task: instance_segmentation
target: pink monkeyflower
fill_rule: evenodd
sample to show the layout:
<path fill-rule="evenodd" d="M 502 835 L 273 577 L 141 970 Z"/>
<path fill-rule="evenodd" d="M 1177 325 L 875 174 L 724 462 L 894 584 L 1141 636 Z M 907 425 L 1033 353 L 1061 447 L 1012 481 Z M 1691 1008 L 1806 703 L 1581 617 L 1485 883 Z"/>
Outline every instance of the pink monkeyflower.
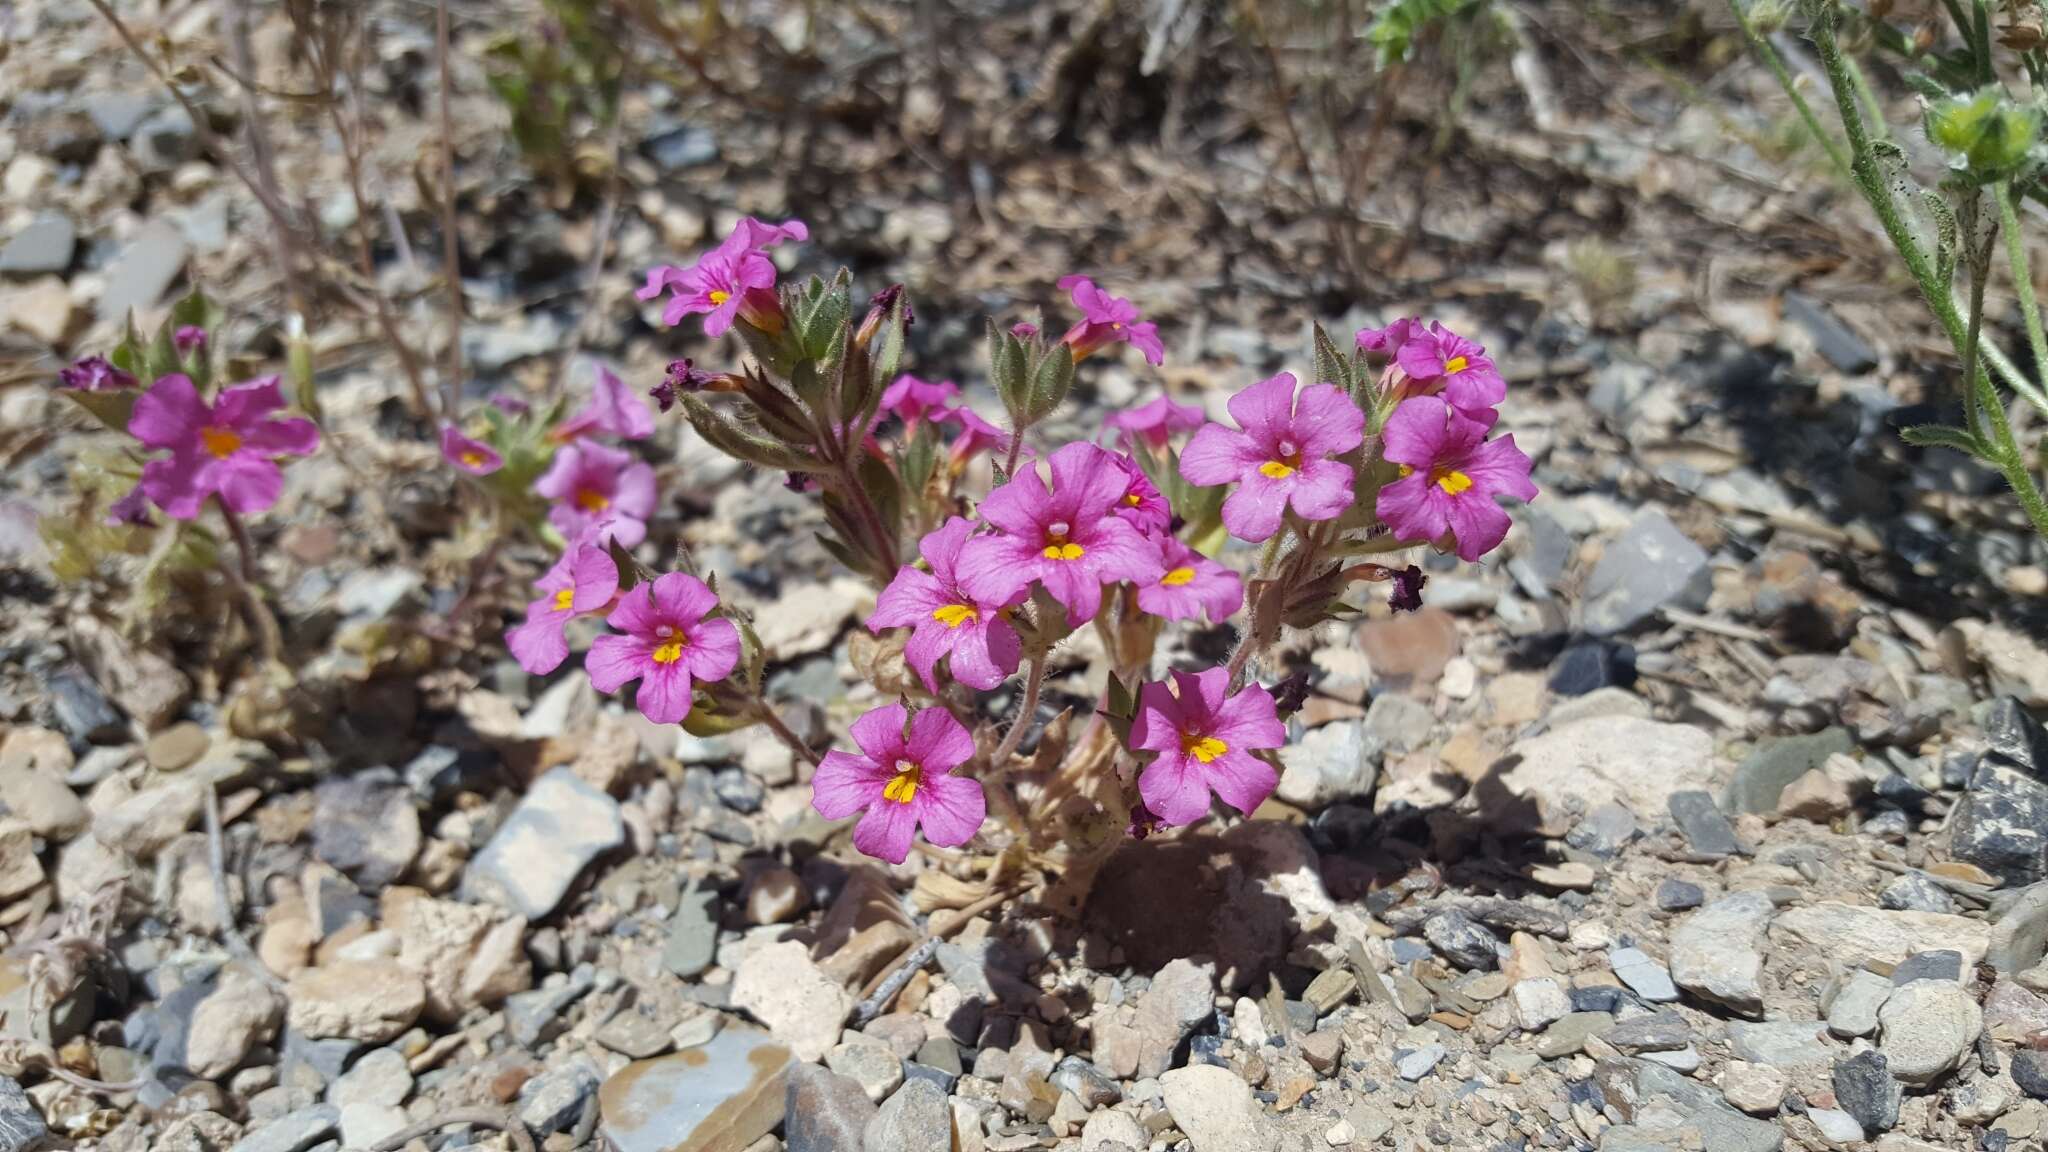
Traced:
<path fill-rule="evenodd" d="M 116 499 L 109 507 L 103 523 L 109 527 L 150 525 L 149 499 L 142 485 L 138 483 L 124 495 Z"/>
<path fill-rule="evenodd" d="M 206 348 L 209 340 L 209 334 L 205 328 L 194 325 L 186 325 L 178 328 L 173 335 L 173 345 L 179 356 L 190 356 Z"/>
<path fill-rule="evenodd" d="M 150 460 L 143 469 L 141 486 L 152 500 L 174 519 L 195 519 L 206 496 L 218 495 L 224 506 L 238 514 L 259 512 L 275 505 L 283 486 L 278 456 L 311 454 L 319 445 L 319 433 L 312 421 L 303 418 L 271 419 L 268 415 L 286 406 L 276 375 L 224 389 L 211 405 L 203 399 L 187 375 L 163 375 L 136 401 L 127 430 L 147 447 L 168 450 L 171 456 Z"/>
<path fill-rule="evenodd" d="M 1011 436 L 1010 432 L 981 417 L 964 404 L 947 411 L 939 422 L 959 422 L 962 426 L 962 432 L 954 438 L 949 448 L 949 470 L 958 474 L 972 458 L 983 451 L 1006 449 Z"/>
<path fill-rule="evenodd" d="M 654 417 L 644 401 L 615 374 L 603 365 L 597 365 L 596 381 L 591 399 L 582 409 L 554 429 L 550 435 L 558 442 L 566 442 L 597 432 L 630 441 L 651 437 L 655 430 Z"/>
<path fill-rule="evenodd" d="M 1159 754 L 1139 775 L 1139 791 L 1145 805 L 1167 826 L 1191 824 L 1209 813 L 1211 792 L 1247 816 L 1271 794 L 1278 781 L 1274 767 L 1251 753 L 1283 746 L 1287 731 L 1277 715 L 1274 700 L 1265 688 L 1254 683 L 1227 698 L 1230 675 L 1225 667 L 1215 667 L 1196 675 L 1174 670 L 1172 692 L 1163 682 L 1146 683 L 1140 690 L 1138 709 L 1130 730 L 1131 746 Z"/>
<path fill-rule="evenodd" d="M 1040 329 L 1037 324 L 1026 321 L 1021 321 L 1011 325 L 1010 334 L 1021 340 L 1028 340 L 1038 335 Z"/>
<path fill-rule="evenodd" d="M 870 710 L 850 726 L 859 755 L 835 749 L 827 752 L 814 776 L 812 806 L 824 818 L 837 821 L 865 811 L 853 832 L 854 846 L 865 854 L 899 865 L 907 858 L 919 824 L 930 843 L 953 848 L 974 838 L 986 814 L 986 801 L 981 782 L 953 771 L 973 758 L 977 749 L 968 730 L 944 708 L 927 708 L 911 716 L 901 703 Z"/>
<path fill-rule="evenodd" d="M 636 298 L 645 301 L 673 292 L 661 318 L 664 325 L 673 326 L 690 314 L 705 314 L 705 335 L 715 339 L 727 332 L 735 316 L 744 312 L 757 327 L 770 328 L 780 325 L 780 307 L 772 291 L 778 272 L 764 251 L 782 242 L 807 239 L 807 227 L 798 220 L 771 226 L 748 216 L 742 219 L 722 243 L 701 255 L 697 263 L 687 268 L 665 265 L 651 269 Z"/>
<path fill-rule="evenodd" d="M 1113 508 L 1114 514 L 1127 521 L 1145 535 L 1167 532 L 1171 527 L 1172 511 L 1168 503 L 1142 469 L 1129 456 L 1115 455 L 1113 459 L 1125 478 L 1125 489 Z"/>
<path fill-rule="evenodd" d="M 1007 617 L 1007 610 L 1025 599 L 1029 592 L 1020 587 L 1005 601 L 982 601 L 961 589 L 957 572 L 961 552 L 976 525 L 958 516 L 920 540 L 920 553 L 931 569 L 927 572 L 906 564 L 882 592 L 867 624 L 874 633 L 889 627 L 913 626 L 914 632 L 905 649 L 906 659 L 919 673 L 928 691 L 938 693 L 934 670 L 939 658 L 950 655 L 951 677 L 978 691 L 993 689 L 1017 669 L 1021 655 L 1021 640 Z"/>
<path fill-rule="evenodd" d="M 951 381 L 927 382 L 907 373 L 898 377 L 884 392 L 880 402 L 880 407 L 901 419 L 907 428 L 914 429 L 930 412 L 934 421 L 945 421 L 949 414 L 944 406 L 959 393 L 958 385 Z"/>
<path fill-rule="evenodd" d="M 1138 439 L 1156 450 L 1166 446 L 1172 434 L 1197 428 L 1204 423 L 1203 411 L 1199 406 L 1174 402 L 1166 395 L 1161 396 L 1135 409 L 1113 414 L 1106 421 L 1108 426 L 1120 430 L 1126 437 Z"/>
<path fill-rule="evenodd" d="M 502 456 L 488 444 L 463 434 L 454 424 L 444 424 L 441 429 L 440 442 L 441 453 L 446 461 L 460 470 L 474 476 L 486 476 L 496 471 L 503 466 Z"/>
<path fill-rule="evenodd" d="M 1311 384 L 1296 394 L 1296 377 L 1285 372 L 1238 392 L 1227 403 L 1242 432 L 1211 422 L 1197 431 L 1180 458 L 1181 473 L 1191 484 L 1206 485 L 1239 482 L 1222 507 L 1223 518 L 1232 535 L 1251 542 L 1267 541 L 1278 529 L 1288 507 L 1308 521 L 1330 520 L 1346 512 L 1354 500 L 1351 468 L 1327 457 L 1349 451 L 1363 442 L 1364 415 L 1336 385 Z"/>
<path fill-rule="evenodd" d="M 1384 430 L 1386 459 L 1401 466 L 1402 478 L 1380 489 L 1376 510 L 1400 541 L 1436 540 L 1448 532 L 1454 539 L 1457 556 L 1472 562 L 1501 543 L 1510 527 L 1510 517 L 1495 500 L 1502 493 L 1527 502 L 1538 494 L 1530 479 L 1531 463 L 1509 435 L 1486 441 L 1487 426 L 1434 397 L 1417 397 L 1402 402 L 1389 417 Z"/>
<path fill-rule="evenodd" d="M 990 494 L 980 505 L 980 517 L 1000 532 L 969 540 L 958 565 L 962 586 L 983 603 L 1004 603 L 1035 580 L 1066 608 L 1069 622 L 1077 626 L 1094 618 L 1100 607 L 1102 585 L 1123 581 L 1148 582 L 1161 570 L 1157 549 L 1132 525 L 1113 514 L 1127 489 L 1127 481 L 1113 454 L 1086 442 L 1069 444 L 1051 455 L 1052 492 L 1035 471 L 1022 473 Z"/>
<path fill-rule="evenodd" d="M 1396 318 L 1383 328 L 1361 328 L 1355 334 L 1355 341 L 1358 348 L 1374 355 L 1392 359 L 1398 356 L 1402 348 L 1410 341 L 1419 338 L 1426 339 L 1428 335 L 1421 321 L 1415 317 Z"/>
<path fill-rule="evenodd" d="M 654 469 L 624 450 L 585 440 L 560 448 L 547 471 L 534 484 L 534 492 L 553 502 L 548 519 L 567 540 L 611 539 L 630 549 L 646 538 L 646 522 L 654 511 L 656 500 Z"/>
<path fill-rule="evenodd" d="M 1127 343 L 1141 351 L 1149 363 L 1157 366 L 1163 361 L 1163 349 L 1154 323 L 1141 321 L 1139 309 L 1127 299 L 1108 295 L 1085 276 L 1068 275 L 1057 282 L 1059 288 L 1070 292 L 1072 303 L 1083 313 L 1083 319 L 1070 328 L 1062 339 L 1071 349 L 1077 362 L 1110 343 Z"/>
<path fill-rule="evenodd" d="M 1239 575 L 1171 536 L 1160 539 L 1163 571 L 1157 580 L 1139 587 L 1137 594 L 1138 605 L 1143 611 L 1170 620 L 1189 619 L 1205 612 L 1211 623 L 1220 623 L 1236 612 L 1243 602 L 1244 588 Z"/>
<path fill-rule="evenodd" d="M 635 703 L 646 719 L 659 724 L 681 723 L 691 711 L 693 681 L 722 681 L 737 666 L 741 653 L 740 633 L 731 620 L 705 617 L 719 602 L 705 583 L 686 573 L 672 572 L 634 586 L 620 600 L 605 622 L 620 633 L 601 636 L 594 641 L 584 664 L 593 686 L 603 693 L 616 693 L 627 681 L 640 680 Z"/>
<path fill-rule="evenodd" d="M 1428 391 L 1409 390 L 1409 394 L 1441 394 L 1445 401 L 1468 417 L 1490 428 L 1497 418 L 1492 410 L 1505 398 L 1506 385 L 1503 377 L 1482 346 L 1453 332 L 1434 321 L 1424 333 L 1417 322 L 1396 352 L 1396 362 L 1401 371 Z"/>
<path fill-rule="evenodd" d="M 605 548 L 586 543 L 573 545 L 534 586 L 547 594 L 528 603 L 526 620 L 506 633 L 507 646 L 521 667 L 531 675 L 544 675 L 556 670 L 569 654 L 564 629 L 571 618 L 605 610 L 617 593 L 619 578 L 616 563 Z"/>
<path fill-rule="evenodd" d="M 64 388 L 88 392 L 113 391 L 135 387 L 138 383 L 134 376 L 117 368 L 105 356 L 90 356 L 78 360 L 69 366 L 59 371 L 59 385 Z"/>

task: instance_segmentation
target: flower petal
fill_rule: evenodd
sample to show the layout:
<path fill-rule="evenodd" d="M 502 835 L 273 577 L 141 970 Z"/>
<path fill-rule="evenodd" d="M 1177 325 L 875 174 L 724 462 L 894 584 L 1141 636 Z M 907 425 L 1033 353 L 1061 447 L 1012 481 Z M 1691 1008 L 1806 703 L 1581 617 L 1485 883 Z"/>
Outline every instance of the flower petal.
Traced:
<path fill-rule="evenodd" d="M 1357 447 L 1362 443 L 1365 415 L 1339 387 L 1326 383 L 1311 385 L 1302 389 L 1296 400 L 1292 426 L 1304 459 L 1334 455 Z"/>
<path fill-rule="evenodd" d="M 924 768 L 927 777 L 938 772 L 948 772 L 972 759 L 976 750 L 973 739 L 967 728 L 944 707 L 922 709 L 910 721 L 907 749 L 909 757 Z"/>
<path fill-rule="evenodd" d="M 855 828 L 853 839 L 855 847 L 864 854 L 895 864 L 900 864 L 906 859 L 914 841 L 917 819 L 916 805 L 878 798 L 869 807 Z"/>
<path fill-rule="evenodd" d="M 586 656 L 585 668 L 595 690 L 612 695 L 627 683 L 641 676 L 653 664 L 649 650 L 645 643 L 630 636 L 608 634 L 595 638 Z"/>
<path fill-rule="evenodd" d="M 1227 409 L 1260 451 L 1269 450 L 1281 440 L 1293 435 L 1294 403 L 1297 382 L 1292 373 L 1283 372 L 1241 390 L 1227 401 Z"/>
<path fill-rule="evenodd" d="M 1270 539 L 1279 529 L 1291 487 L 1289 480 L 1275 480 L 1254 469 L 1245 474 L 1240 484 L 1225 500 L 1222 509 L 1223 521 L 1233 537 L 1255 543 Z"/>
<path fill-rule="evenodd" d="M 1138 781 L 1140 794 L 1146 805 L 1165 825 L 1174 826 L 1194 823 L 1208 814 L 1210 809 L 1210 789 L 1197 761 L 1176 746 L 1172 751 L 1163 753 L 1141 773 Z"/>
<path fill-rule="evenodd" d="M 850 731 L 855 742 L 871 761 L 892 769 L 893 765 L 905 756 L 904 727 L 908 718 L 904 705 L 897 703 L 872 709 L 853 722 Z"/>
<path fill-rule="evenodd" d="M 1334 519 L 1349 510 L 1353 502 L 1353 476 L 1350 467 L 1332 460 L 1319 460 L 1303 465 L 1288 496 L 1290 507 L 1305 520 L 1320 521 Z"/>
<path fill-rule="evenodd" d="M 283 483 L 282 473 L 276 463 L 261 455 L 246 451 L 237 451 L 214 466 L 213 474 L 222 503 L 238 514 L 250 514 L 263 511 L 274 505 L 281 494 Z"/>
<path fill-rule="evenodd" d="M 191 380 L 182 374 L 172 374 L 161 377 L 135 401 L 127 431 L 145 445 L 154 448 L 174 448 L 196 444 L 199 431 L 211 418 L 211 411 L 200 398 Z"/>
<path fill-rule="evenodd" d="M 1273 767 L 1259 758 L 1234 749 L 1204 766 L 1208 786 L 1227 804 L 1248 816 L 1274 791 L 1278 777 Z"/>
<path fill-rule="evenodd" d="M 834 748 L 826 752 L 813 777 L 812 807 L 828 820 L 844 819 L 880 800 L 880 793 L 890 774 L 871 761 Z"/>
<path fill-rule="evenodd" d="M 260 417 L 283 408 L 285 403 L 278 374 L 264 377 L 223 389 L 214 402 L 211 421 L 218 426 L 235 429 L 246 434 Z"/>
<path fill-rule="evenodd" d="M 526 621 L 506 632 L 506 644 L 515 659 L 526 672 L 535 675 L 545 675 L 552 672 L 566 660 L 569 650 L 564 631 L 565 620 L 562 616 L 551 612 L 552 598 L 545 598 L 528 604 Z"/>
<path fill-rule="evenodd" d="M 665 664 L 651 661 L 644 671 L 636 697 L 636 706 L 648 720 L 658 724 L 679 724 L 687 717 L 691 709 L 693 688 L 692 677 L 686 663 L 681 661 Z"/>
<path fill-rule="evenodd" d="M 737 665 L 742 653 L 742 642 L 737 627 L 731 619 L 715 618 L 703 620 L 687 631 L 688 640 L 681 663 L 695 679 L 707 682 L 721 681 L 728 677 Z"/>
<path fill-rule="evenodd" d="M 971 778 L 936 772 L 932 764 L 927 761 L 917 804 L 919 818 L 928 841 L 941 847 L 958 847 L 972 840 L 986 817 L 986 796 L 981 782 Z"/>

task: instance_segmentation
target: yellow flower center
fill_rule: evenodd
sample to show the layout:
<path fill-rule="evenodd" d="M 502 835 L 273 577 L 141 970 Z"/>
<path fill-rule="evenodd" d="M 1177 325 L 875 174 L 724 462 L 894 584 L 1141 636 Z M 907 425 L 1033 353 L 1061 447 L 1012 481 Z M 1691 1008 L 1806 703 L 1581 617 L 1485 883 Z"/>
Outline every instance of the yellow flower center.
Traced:
<path fill-rule="evenodd" d="M 665 665 L 673 664 L 680 660 L 684 646 L 683 640 L 679 636 L 669 639 L 654 649 L 652 656 L 653 661 L 658 664 Z"/>
<path fill-rule="evenodd" d="M 1126 505 L 1132 507 L 1138 507 L 1141 503 L 1141 496 L 1134 492 L 1128 493 L 1123 498 Z"/>
<path fill-rule="evenodd" d="M 1195 570 L 1191 567 L 1178 567 L 1167 572 L 1160 580 L 1161 585 L 1176 587 L 1187 585 L 1191 582 L 1195 574 Z"/>
<path fill-rule="evenodd" d="M 1202 764 L 1208 764 L 1229 751 L 1228 744 L 1212 736 L 1201 736 L 1185 732 L 1180 739 L 1184 753 L 1191 755 Z"/>
<path fill-rule="evenodd" d="M 472 449 L 461 452 L 460 459 L 464 465 L 474 468 L 481 467 L 487 462 L 482 453 Z"/>
<path fill-rule="evenodd" d="M 555 593 L 552 601 L 553 609 L 557 611 L 568 611 L 572 608 L 574 597 L 574 592 L 572 588 L 562 588 Z"/>
<path fill-rule="evenodd" d="M 731 294 L 723 290 L 715 289 L 709 292 L 708 297 L 711 303 L 715 306 L 721 306 L 731 298 Z"/>
<path fill-rule="evenodd" d="M 948 604 L 933 610 L 932 617 L 943 623 L 951 630 L 977 619 L 977 612 L 972 606 L 965 604 Z"/>
<path fill-rule="evenodd" d="M 208 427 L 201 430 L 201 439 L 206 450 L 216 458 L 224 460 L 242 447 L 243 440 L 240 434 L 230 429 Z"/>
<path fill-rule="evenodd" d="M 595 513 L 607 510 L 611 502 L 606 496 L 593 490 L 585 489 L 578 491 L 575 497 L 576 505 L 587 512 Z"/>
<path fill-rule="evenodd" d="M 883 790 L 883 799 L 904 804 L 910 804 L 915 798 L 921 783 L 922 770 L 920 765 L 909 761 L 899 761 L 896 766 L 898 772 L 888 781 Z"/>
<path fill-rule="evenodd" d="M 1469 359 L 1463 355 L 1449 358 L 1444 365 L 1444 370 L 1447 375 L 1454 375 L 1463 371 L 1469 367 Z"/>
<path fill-rule="evenodd" d="M 1275 480 L 1285 479 L 1296 470 L 1295 465 L 1279 460 L 1270 460 L 1260 465 L 1258 470 L 1262 475 Z"/>
<path fill-rule="evenodd" d="M 1070 561 L 1082 557 L 1086 552 L 1081 545 L 1069 541 L 1064 533 L 1050 535 L 1042 554 L 1047 560 Z"/>
<path fill-rule="evenodd" d="M 1459 495 L 1472 487 L 1473 482 L 1468 475 L 1459 470 L 1432 470 L 1431 479 L 1447 495 Z"/>

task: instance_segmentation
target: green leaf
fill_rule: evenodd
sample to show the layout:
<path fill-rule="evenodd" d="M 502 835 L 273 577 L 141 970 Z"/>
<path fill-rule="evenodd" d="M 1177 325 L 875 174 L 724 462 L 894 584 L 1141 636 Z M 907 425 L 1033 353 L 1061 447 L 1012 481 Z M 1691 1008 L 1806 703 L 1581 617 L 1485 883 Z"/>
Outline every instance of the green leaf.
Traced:
<path fill-rule="evenodd" d="M 828 360 L 830 347 L 839 331 L 851 318 L 850 272 L 842 267 L 829 286 L 813 276 L 798 312 L 796 325 L 801 346 L 811 357 L 820 360 Z"/>
<path fill-rule="evenodd" d="M 1941 447 L 1953 449 L 1981 459 L 1989 459 L 1991 454 L 1982 440 L 1965 429 L 1959 427 L 1934 424 L 1926 424 L 1906 427 L 1899 432 L 1902 439 L 1909 444 L 1922 447 Z"/>
<path fill-rule="evenodd" d="M 113 391 L 90 392 L 69 388 L 60 388 L 54 390 L 77 404 L 109 429 L 125 433 L 139 392 L 132 389 Z"/>
<path fill-rule="evenodd" d="M 640 566 L 629 550 L 622 546 L 616 538 L 607 537 L 606 542 L 607 550 L 615 564 L 619 579 L 618 593 L 622 595 L 629 591 L 639 583 Z"/>
<path fill-rule="evenodd" d="M 703 438 L 715 448 L 739 460 L 777 470 L 816 473 L 829 471 L 828 467 L 817 458 L 749 432 L 696 396 L 684 394 L 677 397 L 687 419 Z"/>
<path fill-rule="evenodd" d="M 921 422 L 902 450 L 901 463 L 903 486 L 913 499 L 924 492 L 934 471 L 938 457 L 938 445 L 929 422 Z"/>
<path fill-rule="evenodd" d="M 1317 322 L 1313 329 L 1315 383 L 1333 383 L 1348 394 L 1354 389 L 1350 362 L 1336 347 L 1321 324 Z"/>
<path fill-rule="evenodd" d="M 876 397 L 894 381 L 899 372 L 906 339 L 905 312 L 907 305 L 907 293 L 898 293 L 882 326 L 870 346 L 870 384 Z"/>
<path fill-rule="evenodd" d="M 884 528 L 893 540 L 899 537 L 904 499 L 902 485 L 886 461 L 855 447 L 851 450 L 858 451 L 857 475 L 864 491 L 880 516 Z"/>
<path fill-rule="evenodd" d="M 1031 377 L 1025 411 L 1029 423 L 1035 423 L 1054 412 L 1067 398 L 1075 378 L 1075 367 L 1070 348 L 1064 344 L 1057 344 L 1048 350 L 1034 367 Z"/>
<path fill-rule="evenodd" d="M 1019 421 L 1026 409 L 1028 364 L 1025 346 L 1014 335 L 999 328 L 991 318 L 987 324 L 990 348 L 990 370 L 991 380 L 1012 421 Z"/>

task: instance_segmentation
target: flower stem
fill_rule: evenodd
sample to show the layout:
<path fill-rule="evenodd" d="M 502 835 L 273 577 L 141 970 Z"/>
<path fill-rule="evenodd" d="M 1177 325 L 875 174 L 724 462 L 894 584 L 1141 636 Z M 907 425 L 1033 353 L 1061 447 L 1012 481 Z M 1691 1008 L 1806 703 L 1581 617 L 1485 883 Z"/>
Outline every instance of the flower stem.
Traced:
<path fill-rule="evenodd" d="M 259 583 L 252 544 L 245 527 L 237 514 L 221 499 L 214 500 L 230 536 L 235 540 L 239 558 L 239 566 L 223 560 L 220 567 L 241 600 L 250 626 L 256 637 L 267 664 L 282 664 L 282 644 L 279 626 L 258 590 Z"/>
<path fill-rule="evenodd" d="M 762 722 L 775 737 L 815 768 L 820 762 L 819 757 L 782 719 L 766 698 L 765 693 L 756 692 L 755 703 Z"/>
<path fill-rule="evenodd" d="M 1018 713 L 990 761 L 992 769 L 999 771 L 1004 767 L 1021 742 L 1027 728 L 1031 726 L 1036 713 L 1045 672 L 1045 655 L 1034 654 L 1029 658 L 1023 699 Z"/>

